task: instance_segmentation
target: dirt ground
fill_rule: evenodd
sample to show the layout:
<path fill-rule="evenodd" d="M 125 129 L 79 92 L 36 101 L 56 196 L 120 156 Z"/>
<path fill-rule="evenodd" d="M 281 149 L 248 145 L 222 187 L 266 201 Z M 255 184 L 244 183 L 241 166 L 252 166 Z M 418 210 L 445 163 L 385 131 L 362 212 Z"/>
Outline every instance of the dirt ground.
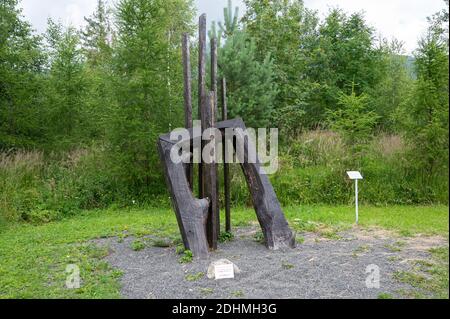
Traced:
<path fill-rule="evenodd" d="M 106 259 L 114 267 L 122 270 L 124 274 L 121 280 L 122 294 L 125 298 L 142 299 L 152 298 L 161 299 L 185 299 L 210 298 L 214 299 L 241 298 L 301 298 L 319 299 L 330 298 L 372 299 L 387 295 L 397 298 L 404 298 L 400 291 L 411 291 L 412 287 L 395 279 L 394 274 L 398 271 L 409 271 L 416 260 L 426 260 L 430 258 L 429 249 L 448 245 L 448 239 L 428 236 L 400 237 L 391 232 L 377 228 L 361 229 L 357 227 L 326 237 L 318 233 L 310 233 L 296 234 L 300 242 L 296 248 L 283 251 L 270 251 L 254 239 L 258 228 L 254 225 L 250 227 L 236 229 L 234 240 L 219 245 L 219 250 L 211 254 L 210 260 L 195 260 L 191 263 L 181 264 L 174 247 L 160 248 L 148 245 L 140 251 L 135 251 L 131 248 L 134 238 L 127 238 L 120 243 L 117 238 L 104 239 L 97 241 L 98 245 L 110 247 L 110 254 Z M 218 280 L 208 279 L 206 273 L 210 262 L 223 258 L 232 261 L 241 271 L 234 279 Z M 376 279 L 379 273 L 379 287 Z"/>

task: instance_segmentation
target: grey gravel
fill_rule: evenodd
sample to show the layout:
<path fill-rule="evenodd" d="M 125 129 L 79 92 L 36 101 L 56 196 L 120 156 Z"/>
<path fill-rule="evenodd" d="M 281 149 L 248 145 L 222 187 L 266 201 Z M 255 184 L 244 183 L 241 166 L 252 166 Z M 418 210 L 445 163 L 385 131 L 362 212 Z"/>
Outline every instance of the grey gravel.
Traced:
<path fill-rule="evenodd" d="M 124 298 L 143 299 L 193 299 L 262 298 L 275 299 L 288 298 L 309 299 L 342 298 L 375 299 L 382 293 L 398 297 L 397 291 L 413 288 L 397 281 L 393 276 L 394 272 L 402 270 L 409 270 L 414 260 L 429 258 L 428 248 L 443 245 L 441 238 L 425 237 L 418 237 L 410 239 L 397 238 L 393 235 L 380 230 L 368 230 L 354 229 L 339 233 L 340 239 L 328 240 L 314 233 L 299 234 L 304 238 L 304 242 L 293 249 L 282 251 L 270 251 L 253 239 L 255 228 L 240 228 L 234 241 L 221 244 L 216 252 L 212 253 L 209 260 L 196 260 L 187 264 L 180 264 L 174 247 L 167 248 L 147 247 L 140 251 L 133 251 L 130 246 L 134 239 L 129 237 L 120 242 L 115 238 L 97 240 L 96 244 L 109 247 L 111 253 L 105 258 L 113 267 L 122 270 L 124 274 L 121 280 L 121 292 Z M 228 259 L 237 265 L 241 271 L 236 278 L 216 281 L 205 276 L 210 262 L 223 258 Z M 374 264 L 380 268 L 380 289 L 366 287 L 366 267 Z M 191 282 L 185 278 L 188 274 L 195 275 L 203 271 L 204 277 Z"/>

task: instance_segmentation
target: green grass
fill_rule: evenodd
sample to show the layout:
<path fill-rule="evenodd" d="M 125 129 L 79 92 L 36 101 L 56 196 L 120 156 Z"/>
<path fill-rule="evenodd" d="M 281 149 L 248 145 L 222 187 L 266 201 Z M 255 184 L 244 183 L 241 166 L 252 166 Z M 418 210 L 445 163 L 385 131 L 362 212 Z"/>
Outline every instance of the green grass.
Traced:
<path fill-rule="evenodd" d="M 386 244 L 384 247 L 392 252 L 398 252 L 402 251 L 402 249 L 405 245 L 406 243 L 404 242 L 398 241 L 392 244 Z"/>
<path fill-rule="evenodd" d="M 161 237 L 165 236 L 172 237 L 178 234 L 176 221 L 172 213 L 166 210 L 149 209 L 145 210 L 113 211 L 90 211 L 69 219 L 38 226 L 27 224 L 16 224 L 4 226 L 0 234 L 0 298 L 120 298 L 118 279 L 122 273 L 111 268 L 101 258 L 108 254 L 107 250 L 98 249 L 88 242 L 92 239 L 116 236 L 125 232 L 131 235 L 156 234 Z M 80 289 L 69 289 L 65 287 L 66 275 L 65 270 L 68 264 L 75 264 L 79 266 L 81 271 L 82 284 Z"/>
<path fill-rule="evenodd" d="M 184 250 L 184 251 L 179 259 L 179 263 L 183 264 L 190 263 L 193 261 L 193 255 L 192 251 L 188 250 Z"/>
<path fill-rule="evenodd" d="M 413 287 L 415 290 L 403 291 L 404 296 L 418 298 L 422 299 L 427 298 L 449 299 L 449 247 L 439 247 L 430 250 L 431 255 L 431 259 L 427 260 L 417 260 L 412 271 L 398 271 L 393 275 L 396 279 Z"/>
<path fill-rule="evenodd" d="M 392 295 L 388 293 L 381 293 L 378 295 L 378 299 L 394 299 Z"/>
<path fill-rule="evenodd" d="M 145 247 L 145 243 L 140 240 L 136 240 L 132 242 L 131 247 L 134 251 L 140 251 L 144 249 Z"/>
<path fill-rule="evenodd" d="M 245 294 L 242 290 L 238 290 L 238 291 L 231 292 L 231 296 L 237 298 L 242 298 L 246 295 Z"/>
<path fill-rule="evenodd" d="M 211 288 L 205 287 L 207 288 L 202 287 L 200 288 L 199 289 L 200 293 L 204 295 L 209 295 L 213 293 L 215 291 Z"/>
<path fill-rule="evenodd" d="M 189 274 L 185 276 L 185 279 L 188 281 L 192 282 L 197 281 L 204 277 L 205 274 L 203 272 L 199 272 L 195 274 Z"/>
<path fill-rule="evenodd" d="M 302 244 L 305 242 L 305 238 L 302 236 L 296 236 L 296 243 L 301 245 Z"/>
<path fill-rule="evenodd" d="M 360 206 L 359 223 L 360 226 L 376 226 L 391 230 L 397 231 L 402 235 L 408 234 L 411 235 L 419 234 L 434 235 L 448 235 L 449 210 L 447 206 L 390 206 L 384 207 Z M 305 221 L 319 223 L 336 227 L 347 227 L 354 224 L 355 218 L 354 208 L 347 206 L 337 206 L 333 207 L 321 206 L 305 206 L 303 207 L 292 207 L 284 208 L 285 213 L 290 221 L 296 218 Z M 232 214 L 234 218 L 238 214 Z"/>
<path fill-rule="evenodd" d="M 219 236 L 219 241 L 220 243 L 224 243 L 230 241 L 231 241 L 235 238 L 234 237 L 233 233 L 229 232 L 221 232 Z"/>
<path fill-rule="evenodd" d="M 164 239 L 153 239 L 155 240 L 151 240 L 151 245 L 155 247 L 163 248 L 167 248 L 173 246 L 174 244 L 174 243 L 168 240 Z"/>
<path fill-rule="evenodd" d="M 359 220 L 359 225 L 364 227 L 371 226 L 376 226 L 395 231 L 402 235 L 407 235 L 411 236 L 416 234 L 437 235 L 448 235 L 448 231 L 449 211 L 448 206 L 438 205 L 436 206 L 384 206 L 380 207 L 368 206 L 364 206 L 360 207 Z M 347 228 L 354 224 L 355 220 L 355 211 L 354 207 L 348 206 L 294 206 L 292 207 L 284 207 L 283 210 L 291 224 L 295 227 L 295 223 L 300 224 L 300 231 L 316 231 L 321 224 L 343 229 Z M 255 214 L 253 209 L 245 209 L 239 208 L 232 211 L 232 215 L 233 225 L 248 225 L 249 220 L 255 220 Z"/>
<path fill-rule="evenodd" d="M 294 268 L 296 266 L 292 264 L 284 261 L 282 263 L 282 268 L 286 270 L 289 270 Z"/>
<path fill-rule="evenodd" d="M 367 245 L 362 245 L 358 247 L 353 251 L 352 256 L 356 258 L 360 256 L 361 255 L 365 254 L 370 251 L 370 247 Z"/>
<path fill-rule="evenodd" d="M 105 210 L 87 211 L 70 218 L 42 225 L 20 224 L 5 224 L 0 229 L 0 298 L 120 298 L 119 280 L 121 272 L 113 269 L 102 259 L 109 254 L 109 249 L 100 249 L 93 245 L 89 240 L 117 236 L 119 240 L 129 236 L 140 238 L 149 235 L 159 238 L 169 238 L 175 242 L 180 241 L 176 219 L 171 209 L 150 208 L 146 209 L 120 210 L 115 209 Z M 421 207 L 361 207 L 360 226 L 377 226 L 411 234 L 436 234 L 448 236 L 448 206 Z M 302 206 L 286 208 L 285 212 L 291 224 L 297 219 L 331 227 L 349 227 L 353 222 L 353 207 Z M 66 268 L 70 264 L 79 265 L 82 281 L 80 289 L 66 289 L 65 284 L 67 275 Z M 232 213 L 233 225 L 245 225 L 256 221 L 256 215 L 252 209 L 234 209 Z M 448 261 L 446 273 L 440 268 L 433 267 L 428 270 L 443 279 L 446 275 L 448 285 Z M 439 250 L 436 255 L 445 254 Z M 446 254 L 448 260 L 448 248 Z"/>

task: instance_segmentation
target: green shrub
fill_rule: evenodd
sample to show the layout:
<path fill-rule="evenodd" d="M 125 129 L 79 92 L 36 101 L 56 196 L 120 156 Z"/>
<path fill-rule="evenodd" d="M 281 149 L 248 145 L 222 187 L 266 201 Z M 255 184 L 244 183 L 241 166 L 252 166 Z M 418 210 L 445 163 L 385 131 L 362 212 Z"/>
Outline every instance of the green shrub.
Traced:
<path fill-rule="evenodd" d="M 284 145 L 280 150 L 280 167 L 278 172 L 270 177 L 273 187 L 282 206 L 305 204 L 351 204 L 354 200 L 354 183 L 347 178 L 346 171 L 351 170 L 359 170 L 363 173 L 364 179 L 359 185 L 360 189 L 360 202 L 364 204 L 380 205 L 393 204 L 423 204 L 448 203 L 448 171 L 432 179 L 421 177 L 426 173 L 415 170 L 408 161 L 405 155 L 408 151 L 408 147 L 399 136 L 382 134 L 374 138 L 363 150 L 356 165 L 352 155 L 338 136 L 332 132 L 319 130 L 304 133 L 296 138 L 291 139 L 289 145 Z M 231 196 L 233 205 L 251 205 L 251 198 L 247 188 L 247 184 L 238 165 L 232 165 L 232 183 Z"/>
<path fill-rule="evenodd" d="M 179 258 L 179 263 L 184 264 L 189 263 L 193 261 L 193 255 L 192 251 L 188 250 L 184 250 L 182 257 Z"/>
<path fill-rule="evenodd" d="M 0 154 L 0 214 L 5 221 L 20 221 L 23 215 L 28 212 L 37 207 L 40 202 L 41 196 L 39 189 L 41 184 L 41 177 L 44 166 L 45 166 L 42 152 L 32 152 L 19 151 L 12 153 L 6 152 Z"/>
<path fill-rule="evenodd" d="M 253 237 L 254 241 L 259 243 L 263 244 L 265 243 L 265 239 L 264 234 L 260 231 L 258 231 Z"/>
<path fill-rule="evenodd" d="M 364 204 L 380 205 L 395 204 L 408 205 L 448 203 L 448 170 L 430 176 L 411 162 L 407 155 L 411 148 L 399 136 L 382 134 L 373 138 L 366 146 L 356 164 L 352 159 L 352 155 L 338 135 L 329 131 L 317 130 L 303 133 L 290 139 L 289 143 L 280 147 L 280 164 L 279 171 L 269 177 L 282 206 L 309 204 L 351 204 L 354 199 L 354 185 L 346 176 L 346 170 L 360 170 L 365 178 L 360 184 L 360 201 Z M 35 223 L 47 222 L 57 218 L 74 215 L 81 210 L 88 209 L 111 207 L 118 209 L 139 205 L 148 205 L 160 207 L 169 207 L 170 203 L 165 184 L 158 174 L 145 189 L 129 180 L 123 180 L 120 170 L 102 147 L 94 146 L 87 149 L 74 150 L 64 154 L 45 154 L 35 151 L 21 151 L 0 153 L 0 221 L 4 224 L 9 222 L 28 221 Z M 234 163 L 231 167 L 231 194 L 232 206 L 251 206 L 252 202 L 246 181 L 239 165 Z M 221 191 L 220 198 L 223 207 L 224 196 Z M 220 182 L 224 171 L 220 169 Z"/>
<path fill-rule="evenodd" d="M 136 240 L 131 243 L 131 248 L 135 251 L 140 251 L 144 249 L 145 247 L 145 243 L 143 241 L 139 240 Z"/>
<path fill-rule="evenodd" d="M 179 255 L 180 255 L 184 253 L 186 249 L 185 250 L 184 244 L 180 244 L 176 246 L 176 254 Z"/>
<path fill-rule="evenodd" d="M 58 220 L 61 216 L 59 212 L 48 210 L 38 209 L 34 209 L 29 212 L 24 214 L 23 218 L 24 220 L 33 224 L 43 224 Z"/>
<path fill-rule="evenodd" d="M 229 232 L 221 232 L 219 236 L 219 241 L 220 243 L 224 243 L 228 241 L 232 241 L 234 238 L 234 237 L 233 233 Z"/>
<path fill-rule="evenodd" d="M 109 172 L 108 164 L 100 150 L 93 148 L 88 150 L 75 150 L 66 154 L 45 156 L 42 152 L 29 151 L 31 152 L 20 151 L 13 153 L 6 153 L 0 154 L 0 209 L 0 216 L 7 221 L 29 220 L 29 216 L 33 215 L 32 211 L 38 207 L 44 211 L 53 211 L 65 216 L 74 215 L 78 210 L 105 207 L 123 198 L 128 198 L 132 196 L 126 196 L 119 185 L 114 184 L 114 178 Z"/>
<path fill-rule="evenodd" d="M 185 279 L 188 281 L 192 282 L 197 281 L 204 277 L 205 274 L 203 272 L 199 272 L 195 274 L 189 274 L 185 276 Z"/>

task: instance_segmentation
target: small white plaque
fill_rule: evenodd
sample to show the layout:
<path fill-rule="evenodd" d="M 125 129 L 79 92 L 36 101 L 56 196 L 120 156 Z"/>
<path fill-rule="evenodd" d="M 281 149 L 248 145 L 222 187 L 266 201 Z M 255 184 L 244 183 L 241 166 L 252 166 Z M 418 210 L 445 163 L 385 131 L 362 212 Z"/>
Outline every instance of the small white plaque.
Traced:
<path fill-rule="evenodd" d="M 363 178 L 363 177 L 359 171 L 348 171 L 347 173 L 348 177 L 352 180 L 362 180 Z"/>
<path fill-rule="evenodd" d="M 232 264 L 223 264 L 219 265 L 216 265 L 215 268 L 215 278 L 216 280 L 221 279 L 233 279 L 234 277 L 234 265 Z"/>

